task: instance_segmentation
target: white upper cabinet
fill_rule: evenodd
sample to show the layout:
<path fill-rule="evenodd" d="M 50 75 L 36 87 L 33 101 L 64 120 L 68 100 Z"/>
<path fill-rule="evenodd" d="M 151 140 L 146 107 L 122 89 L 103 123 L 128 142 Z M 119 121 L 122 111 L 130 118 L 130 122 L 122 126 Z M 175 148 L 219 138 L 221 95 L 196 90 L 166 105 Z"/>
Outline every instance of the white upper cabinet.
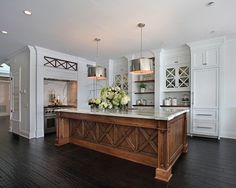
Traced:
<path fill-rule="evenodd" d="M 190 62 L 191 60 L 189 48 L 181 48 L 183 49 L 166 50 L 163 52 L 162 57 L 162 81 L 163 79 L 162 86 L 162 90 L 165 92 L 189 91 L 190 91 Z"/>
<path fill-rule="evenodd" d="M 205 51 L 205 65 L 211 67 L 209 66 L 213 66 L 218 67 L 219 63 L 219 52 L 220 52 L 219 48 L 211 48 L 206 50 Z"/>
<path fill-rule="evenodd" d="M 192 68 L 202 68 L 213 67 L 217 67 L 219 63 L 218 56 L 219 52 L 219 48 L 215 48 L 216 47 L 212 48 L 208 48 L 200 49 L 195 50 L 192 54 Z"/>
<path fill-rule="evenodd" d="M 177 55 L 169 56 L 168 58 L 168 55 L 165 59 L 165 63 L 164 61 L 165 65 L 169 66 L 168 65 L 174 66 L 172 65 L 185 64 L 190 64 L 190 56 L 185 54 L 175 54 Z"/>
<path fill-rule="evenodd" d="M 195 108 L 217 108 L 218 106 L 218 70 L 217 68 L 214 68 L 210 69 L 205 69 L 201 70 L 201 69 L 193 71 L 192 74 L 192 107 Z"/>
<path fill-rule="evenodd" d="M 172 66 L 170 65 L 164 68 L 165 72 L 165 80 L 164 91 L 174 91 L 172 90 L 179 91 L 189 91 L 190 89 L 190 66 L 187 64 L 180 64 L 178 65 L 174 65 Z"/>

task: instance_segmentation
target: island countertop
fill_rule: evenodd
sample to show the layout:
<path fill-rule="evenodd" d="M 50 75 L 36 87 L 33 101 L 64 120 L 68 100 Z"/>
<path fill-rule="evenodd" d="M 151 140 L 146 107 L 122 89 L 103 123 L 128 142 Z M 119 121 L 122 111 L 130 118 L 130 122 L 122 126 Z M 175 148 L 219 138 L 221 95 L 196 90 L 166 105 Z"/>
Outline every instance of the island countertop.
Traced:
<path fill-rule="evenodd" d="M 173 119 L 178 116 L 187 112 L 189 111 L 186 108 L 185 110 L 181 109 L 163 109 L 159 108 L 153 109 L 141 109 L 124 111 L 120 112 L 102 111 L 95 111 L 80 109 L 75 108 L 71 108 L 69 109 L 60 109 L 55 111 L 60 112 L 74 113 L 83 114 L 89 114 L 105 116 L 127 117 L 132 118 L 151 119 L 158 120 L 164 120 L 168 121 Z"/>

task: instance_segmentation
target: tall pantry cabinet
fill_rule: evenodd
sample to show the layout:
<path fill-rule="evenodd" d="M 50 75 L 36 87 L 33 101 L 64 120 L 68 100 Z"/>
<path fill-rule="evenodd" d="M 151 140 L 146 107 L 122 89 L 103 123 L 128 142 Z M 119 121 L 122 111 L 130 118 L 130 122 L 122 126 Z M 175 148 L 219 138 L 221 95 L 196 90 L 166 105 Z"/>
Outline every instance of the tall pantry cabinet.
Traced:
<path fill-rule="evenodd" d="M 219 101 L 220 93 L 220 72 L 222 63 L 223 55 L 223 48 L 224 38 L 218 38 L 205 41 L 195 42 L 189 44 L 191 51 L 191 113 L 191 117 L 190 134 L 195 135 L 215 137 L 219 137 L 219 117 L 220 105 Z"/>

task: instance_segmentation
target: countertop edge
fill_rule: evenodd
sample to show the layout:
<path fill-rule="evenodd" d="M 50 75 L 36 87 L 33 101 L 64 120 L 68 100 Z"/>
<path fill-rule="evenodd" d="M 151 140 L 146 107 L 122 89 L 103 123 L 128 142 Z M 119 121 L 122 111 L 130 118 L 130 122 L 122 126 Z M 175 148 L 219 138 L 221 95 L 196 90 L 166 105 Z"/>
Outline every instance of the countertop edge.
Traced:
<path fill-rule="evenodd" d="M 104 112 L 94 112 L 87 110 L 89 111 L 74 111 L 70 109 L 58 109 L 60 110 L 56 110 L 56 112 L 60 112 L 75 113 L 97 115 L 106 116 L 121 117 L 132 118 L 149 119 L 156 120 L 169 121 L 180 115 L 185 113 L 189 111 L 190 110 L 185 109 L 181 110 L 179 110 L 176 112 L 173 113 L 175 114 L 166 115 L 166 117 L 161 117 L 157 115 L 155 115 L 156 112 L 152 115 L 133 114 L 118 113 Z"/>

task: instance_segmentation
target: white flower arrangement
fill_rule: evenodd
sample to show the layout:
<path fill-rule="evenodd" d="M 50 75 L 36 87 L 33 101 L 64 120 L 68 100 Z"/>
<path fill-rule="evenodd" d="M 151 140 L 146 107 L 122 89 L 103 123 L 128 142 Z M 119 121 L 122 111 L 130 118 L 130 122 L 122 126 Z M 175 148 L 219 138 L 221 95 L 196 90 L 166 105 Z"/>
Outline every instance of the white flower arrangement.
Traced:
<path fill-rule="evenodd" d="M 102 109 L 111 109 L 118 108 L 122 109 L 123 108 L 127 105 L 130 100 L 130 98 L 124 90 L 123 90 L 119 87 L 104 87 L 103 89 L 102 87 L 100 94 L 100 98 L 93 99 L 89 99 L 89 101 L 88 102 L 91 107 L 91 108 L 96 107 L 98 107 Z"/>

